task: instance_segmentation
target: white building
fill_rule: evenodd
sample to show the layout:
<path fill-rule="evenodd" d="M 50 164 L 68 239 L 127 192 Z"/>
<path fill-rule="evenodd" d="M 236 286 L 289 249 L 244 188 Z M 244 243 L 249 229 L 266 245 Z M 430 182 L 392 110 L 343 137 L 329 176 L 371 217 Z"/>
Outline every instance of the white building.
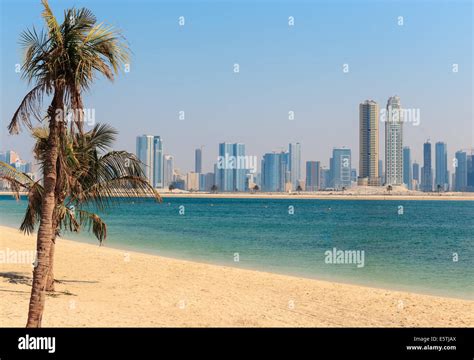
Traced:
<path fill-rule="evenodd" d="M 397 96 L 393 96 L 388 99 L 385 117 L 385 183 L 388 185 L 399 185 L 403 184 L 403 114 L 400 103 L 400 98 Z"/>
<path fill-rule="evenodd" d="M 164 187 L 167 188 L 174 180 L 174 157 L 171 155 L 164 155 Z"/>
<path fill-rule="evenodd" d="M 194 172 L 188 172 L 186 176 L 186 190 L 191 191 L 199 191 L 199 175 L 201 174 Z"/>

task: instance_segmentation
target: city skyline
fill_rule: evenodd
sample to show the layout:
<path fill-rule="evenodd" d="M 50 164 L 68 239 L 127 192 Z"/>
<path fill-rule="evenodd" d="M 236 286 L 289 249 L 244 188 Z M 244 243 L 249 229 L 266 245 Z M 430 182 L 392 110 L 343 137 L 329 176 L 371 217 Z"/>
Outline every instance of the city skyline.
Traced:
<path fill-rule="evenodd" d="M 362 99 L 372 99 L 380 105 L 395 94 L 401 97 L 406 108 L 420 110 L 420 123 L 404 123 L 404 143 L 412 148 L 411 158 L 421 163 L 423 156 L 421 144 L 426 138 L 441 139 L 449 145 L 448 168 L 453 173 L 454 148 L 469 148 L 473 147 L 472 58 L 470 38 L 470 5 L 462 2 L 432 6 L 418 2 L 380 3 L 362 2 L 350 9 L 351 16 L 347 16 L 347 6 L 341 3 L 283 4 L 276 10 L 269 4 L 233 6 L 234 19 L 222 22 L 223 7 L 200 4 L 186 7 L 186 11 L 178 4 L 170 4 L 162 11 L 154 11 L 156 4 L 147 4 L 151 10 L 144 15 L 119 3 L 113 7 L 84 0 L 84 6 L 93 6 L 99 17 L 106 16 L 113 22 L 118 21 L 127 29 L 127 38 L 135 54 L 129 72 L 119 79 L 113 87 L 99 80 L 93 93 L 85 94 L 85 106 L 95 110 L 96 122 L 110 122 L 119 132 L 116 147 L 133 152 L 137 133 L 159 133 L 167 142 L 167 150 L 176 156 L 176 167 L 192 170 L 194 163 L 193 150 L 203 145 L 209 150 L 218 142 L 244 142 L 249 154 L 261 154 L 298 141 L 304 145 L 301 152 L 302 163 L 318 158 L 328 168 L 333 146 L 346 146 L 356 151 L 359 141 L 351 135 L 358 129 L 358 118 L 355 110 Z M 6 126 L 27 86 L 15 71 L 15 65 L 21 62 L 17 36 L 23 28 L 22 18 L 36 19 L 32 24 L 39 26 L 40 2 L 32 2 L 30 8 L 8 0 L 1 5 L 11 16 L 2 18 L 2 78 L 10 86 L 0 94 L 1 148 L 32 148 L 32 142 L 26 133 L 16 136 L 7 136 Z M 142 38 L 151 24 L 156 24 L 155 30 L 164 36 L 152 43 Z M 212 154 L 203 161 L 203 171 L 212 171 Z M 55 11 L 74 2 L 67 1 L 50 4 Z M 178 21 L 180 14 L 186 17 L 186 25 L 180 28 Z M 295 18 L 295 26 L 288 26 L 288 16 Z M 380 147 L 379 159 L 385 159 L 384 147 Z M 203 37 L 210 39 L 204 45 L 198 40 Z M 239 73 L 234 72 L 234 64 L 239 64 Z M 386 141 L 380 132 L 380 145 Z M 271 29 L 271 35 L 263 32 L 265 28 Z M 403 25 L 399 25 L 399 16 L 403 16 Z M 167 52 L 159 49 L 172 49 L 177 51 Z"/>

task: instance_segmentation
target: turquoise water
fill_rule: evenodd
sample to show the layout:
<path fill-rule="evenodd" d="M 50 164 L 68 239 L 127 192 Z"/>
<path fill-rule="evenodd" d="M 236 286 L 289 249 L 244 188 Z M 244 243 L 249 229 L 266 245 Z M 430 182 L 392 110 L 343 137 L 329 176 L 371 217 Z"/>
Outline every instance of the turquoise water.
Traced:
<path fill-rule="evenodd" d="M 161 205 L 147 199 L 123 200 L 121 205 L 108 210 L 103 216 L 108 225 L 107 246 L 140 251 L 179 258 L 287 274 L 395 289 L 474 299 L 474 201 L 406 201 L 316 200 L 300 199 L 296 200 L 167 198 Z M 26 200 L 17 202 L 10 196 L 0 196 L 0 224 L 18 228 L 26 205 Z M 335 248 L 342 250 L 364 250 L 366 266 L 358 268 L 355 264 L 325 264 L 325 251 Z M 66 238 L 93 243 L 97 243 L 91 235 L 64 234 Z M 294 206 L 294 214 L 289 214 L 289 206 Z M 458 261 L 453 261 L 453 253 L 458 253 Z M 399 206 L 403 206 L 403 215 L 398 214 Z M 184 207 L 184 215 L 180 215 L 180 206 Z M 237 252 L 240 262 L 233 261 Z"/>

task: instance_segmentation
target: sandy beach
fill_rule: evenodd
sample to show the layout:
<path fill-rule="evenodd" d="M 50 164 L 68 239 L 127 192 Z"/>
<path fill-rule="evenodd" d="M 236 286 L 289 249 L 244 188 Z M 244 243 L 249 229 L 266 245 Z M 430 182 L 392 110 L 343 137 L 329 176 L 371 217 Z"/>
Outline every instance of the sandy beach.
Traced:
<path fill-rule="evenodd" d="M 60 282 L 56 286 L 56 293 L 47 296 L 43 327 L 122 327 L 200 326 L 262 327 L 287 326 L 306 327 L 431 327 L 474 326 L 474 301 L 440 297 L 335 283 L 185 261 L 97 246 L 60 239 L 57 244 L 55 275 Z M 18 230 L 1 226 L 0 231 L 0 294 L 0 327 L 25 327 L 31 285 L 32 266 L 27 255 L 35 249 L 35 236 L 23 236 Z"/>

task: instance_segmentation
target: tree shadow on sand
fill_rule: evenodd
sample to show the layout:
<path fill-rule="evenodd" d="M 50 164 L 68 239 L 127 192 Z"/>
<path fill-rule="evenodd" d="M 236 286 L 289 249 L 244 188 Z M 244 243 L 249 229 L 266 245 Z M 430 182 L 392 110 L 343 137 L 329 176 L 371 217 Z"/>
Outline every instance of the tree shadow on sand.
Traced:
<path fill-rule="evenodd" d="M 32 285 L 32 277 L 24 274 L 26 273 L 12 272 L 0 272 L 0 278 L 6 279 L 8 283 L 19 285 L 25 285 L 31 287 Z M 52 297 L 57 297 L 61 295 L 72 296 L 77 296 L 77 295 L 67 290 L 63 291 L 59 291 L 49 292 L 46 294 Z M 61 281 L 55 280 L 55 282 L 60 283 L 97 283 L 97 281 L 91 281 L 69 280 L 65 280 Z M 26 291 L 0 289 L 0 291 L 6 292 L 25 293 L 30 293 Z"/>

